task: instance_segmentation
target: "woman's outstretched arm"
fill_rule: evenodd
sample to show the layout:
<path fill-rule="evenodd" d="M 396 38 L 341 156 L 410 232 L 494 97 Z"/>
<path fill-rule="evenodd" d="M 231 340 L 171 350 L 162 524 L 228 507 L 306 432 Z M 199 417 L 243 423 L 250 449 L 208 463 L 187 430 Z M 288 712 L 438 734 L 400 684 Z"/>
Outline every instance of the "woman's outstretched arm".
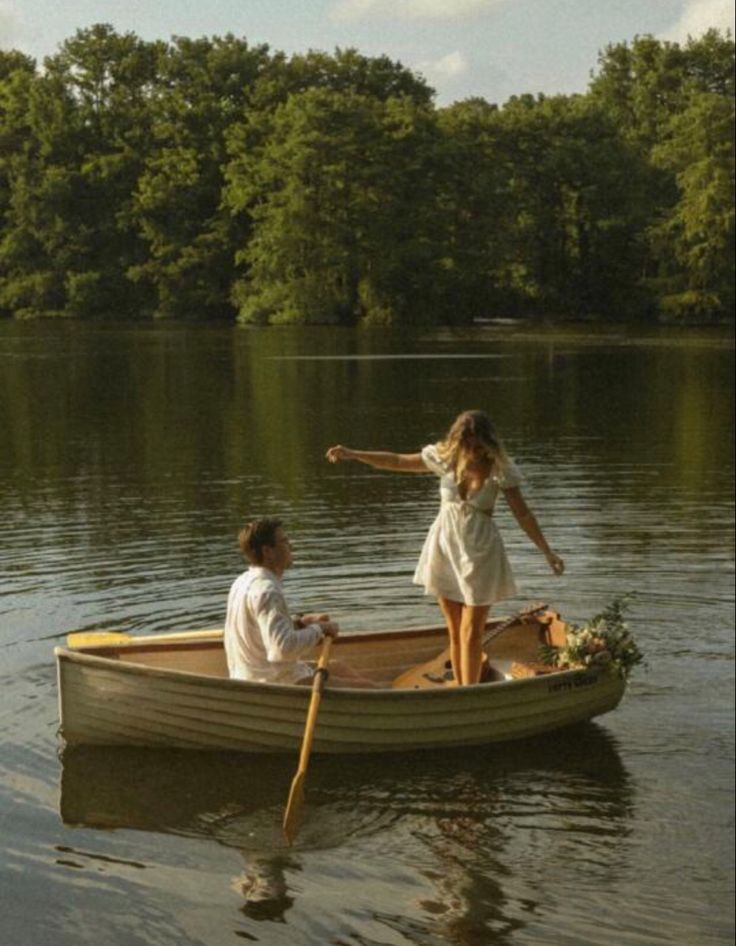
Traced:
<path fill-rule="evenodd" d="M 513 487 L 503 491 L 506 500 L 516 520 L 520 527 L 545 556 L 550 567 L 555 574 L 562 575 L 565 568 L 563 559 L 552 550 L 548 544 L 534 514 L 528 506 L 519 487 Z"/>
<path fill-rule="evenodd" d="M 351 460 L 360 462 L 375 468 L 398 472 L 417 473 L 426 473 L 430 472 L 423 462 L 421 453 L 409 454 L 404 454 L 385 452 L 355 450 L 341 445 L 337 445 L 328 449 L 326 455 L 327 460 L 332 463 Z"/>

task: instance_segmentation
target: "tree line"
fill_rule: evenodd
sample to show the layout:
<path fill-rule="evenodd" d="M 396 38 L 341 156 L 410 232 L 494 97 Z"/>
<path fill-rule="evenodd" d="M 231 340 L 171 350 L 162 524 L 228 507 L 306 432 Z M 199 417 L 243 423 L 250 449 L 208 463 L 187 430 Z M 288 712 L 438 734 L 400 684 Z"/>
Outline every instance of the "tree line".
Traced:
<path fill-rule="evenodd" d="M 79 31 L 40 67 L 19 51 L 0 51 L 0 316 L 13 317 L 233 319 L 248 323 L 458 324 L 493 315 L 614 319 L 734 319 L 734 42 L 715 30 L 681 45 L 644 36 L 603 50 L 585 95 L 516 95 L 500 106 L 475 97 L 440 108 L 424 78 L 385 57 L 367 57 L 352 49 L 288 56 L 232 36 L 148 42 L 103 24 Z"/>

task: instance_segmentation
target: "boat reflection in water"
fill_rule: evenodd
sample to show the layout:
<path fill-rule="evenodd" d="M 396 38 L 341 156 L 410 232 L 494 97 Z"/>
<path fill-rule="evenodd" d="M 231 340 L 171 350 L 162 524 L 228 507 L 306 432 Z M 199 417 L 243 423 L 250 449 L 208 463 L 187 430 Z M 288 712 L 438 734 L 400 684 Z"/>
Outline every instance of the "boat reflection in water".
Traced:
<path fill-rule="evenodd" d="M 281 920 L 304 883 L 303 861 L 310 851 L 335 849 L 341 861 L 362 847 L 361 856 L 375 857 L 379 834 L 381 857 L 408 865 L 434 893 L 403 912 L 374 908 L 373 919 L 407 935 L 417 933 L 418 916 L 426 919 L 426 932 L 442 930 L 450 943 L 474 944 L 492 929 L 495 942 L 503 944 L 526 920 L 508 906 L 510 877 L 524 878 L 524 896 L 531 914 L 536 906 L 532 875 L 539 878 L 538 894 L 541 899 L 552 875 L 562 881 L 561 862 L 596 863 L 605 874 L 623 866 L 633 803 L 633 784 L 619 757 L 614 737 L 594 723 L 586 723 L 543 738 L 499 746 L 385 757 L 319 757 L 310 766 L 304 823 L 294 848 L 287 848 L 281 833 L 281 819 L 296 761 L 295 757 L 126 748 L 72 747 L 62 753 L 60 813 L 65 825 L 98 828 L 126 828 L 211 839 L 243 854 L 243 873 L 232 882 L 243 898 L 243 911 L 250 919 Z"/>

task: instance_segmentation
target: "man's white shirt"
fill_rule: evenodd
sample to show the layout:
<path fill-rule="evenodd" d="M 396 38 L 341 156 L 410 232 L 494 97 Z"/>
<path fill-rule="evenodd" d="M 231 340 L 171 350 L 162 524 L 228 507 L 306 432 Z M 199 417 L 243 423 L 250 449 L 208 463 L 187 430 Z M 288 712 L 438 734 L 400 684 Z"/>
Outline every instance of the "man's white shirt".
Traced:
<path fill-rule="evenodd" d="M 299 659 L 312 650 L 322 637 L 320 624 L 312 624 L 300 629 L 295 628 L 287 606 L 282 584 L 278 577 L 268 569 L 260 566 L 252 566 L 234 581 L 229 593 L 224 635 L 224 643 L 230 677 L 243 680 L 278 683 L 294 683 L 313 674 L 314 669 Z"/>

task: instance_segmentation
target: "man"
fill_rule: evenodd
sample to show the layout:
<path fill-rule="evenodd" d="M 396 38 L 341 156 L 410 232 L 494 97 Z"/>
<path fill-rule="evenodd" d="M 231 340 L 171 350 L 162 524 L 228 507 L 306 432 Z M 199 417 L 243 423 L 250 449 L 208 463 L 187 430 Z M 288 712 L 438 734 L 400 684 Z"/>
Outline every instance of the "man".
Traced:
<path fill-rule="evenodd" d="M 273 518 L 260 518 L 245 525 L 239 535 L 240 548 L 250 567 L 234 581 L 229 593 L 224 635 L 224 643 L 230 677 L 250 681 L 311 685 L 315 667 L 302 659 L 327 636 L 337 638 L 340 627 L 325 614 L 304 614 L 293 620 L 289 613 L 281 582 L 283 574 L 292 564 L 291 545 L 280 520 Z M 334 686 L 374 687 L 373 682 L 363 678 L 341 661 L 330 664 L 330 684 Z"/>

